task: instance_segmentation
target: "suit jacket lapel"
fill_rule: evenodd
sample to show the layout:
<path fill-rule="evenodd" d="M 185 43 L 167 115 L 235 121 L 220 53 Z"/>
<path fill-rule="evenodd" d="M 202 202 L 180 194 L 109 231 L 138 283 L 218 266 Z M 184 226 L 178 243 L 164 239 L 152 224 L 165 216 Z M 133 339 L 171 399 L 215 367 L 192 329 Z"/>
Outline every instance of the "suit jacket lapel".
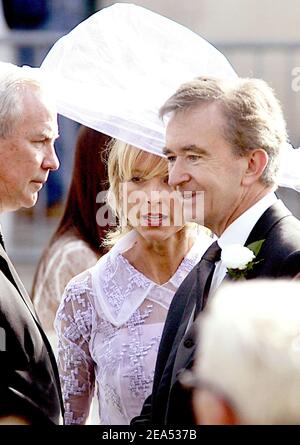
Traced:
<path fill-rule="evenodd" d="M 281 200 L 279 200 L 266 210 L 257 222 L 250 233 L 248 238 L 245 244 L 247 246 L 253 242 L 261 240 L 266 238 L 268 233 L 274 225 L 280 220 L 292 214 L 285 206 Z"/>
<path fill-rule="evenodd" d="M 172 353 L 169 359 L 175 363 L 176 355 L 177 351 L 180 346 L 182 340 L 185 336 L 186 330 L 191 317 L 193 317 L 193 311 L 196 302 L 195 293 L 193 292 L 190 296 L 184 311 L 181 323 L 180 324 L 173 344 L 173 348 Z"/>
<path fill-rule="evenodd" d="M 171 387 L 176 379 L 178 370 L 182 368 L 188 360 L 188 357 L 192 357 L 193 353 L 194 347 L 188 349 L 182 346 L 187 337 L 192 337 L 194 330 L 194 310 L 196 307 L 197 298 L 199 298 L 199 267 L 200 261 L 196 267 L 194 271 L 196 275 L 193 280 L 193 285 L 189 295 L 178 331 L 173 344 L 173 349 L 168 361 L 174 362 L 171 381 Z M 191 321 L 192 323 L 190 327 L 188 326 Z M 181 351 L 178 353 L 179 349 Z"/>
<path fill-rule="evenodd" d="M 0 254 L 7 264 L 16 286 L 16 288 L 32 315 L 35 319 L 37 322 L 37 319 L 33 305 L 31 300 L 26 290 L 17 273 L 6 252 L 0 244 Z"/>
<path fill-rule="evenodd" d="M 276 223 L 287 216 L 291 215 L 291 213 L 284 205 L 281 200 L 277 200 L 277 202 L 267 209 L 260 218 L 255 225 L 249 235 L 245 243 L 245 247 L 252 243 L 267 238 L 269 232 Z M 235 281 L 229 276 L 227 272 L 222 282 L 226 282 Z M 256 274 L 252 272 L 253 273 L 249 273 L 249 277 L 253 278 Z M 258 253 L 258 260 L 260 256 Z M 263 250 L 263 245 L 262 250 Z"/>
<path fill-rule="evenodd" d="M 156 364 L 155 375 L 153 386 L 154 389 L 159 386 L 164 370 L 168 367 L 173 368 L 177 346 L 179 344 L 181 336 L 185 331 L 188 322 L 189 316 L 188 310 L 196 299 L 197 291 L 196 280 L 197 272 L 197 266 L 195 266 L 188 276 L 183 282 L 174 297 L 168 312 L 168 315 L 161 340 L 158 355 L 159 359 Z M 192 283 L 192 287 L 190 288 L 191 283 Z"/>

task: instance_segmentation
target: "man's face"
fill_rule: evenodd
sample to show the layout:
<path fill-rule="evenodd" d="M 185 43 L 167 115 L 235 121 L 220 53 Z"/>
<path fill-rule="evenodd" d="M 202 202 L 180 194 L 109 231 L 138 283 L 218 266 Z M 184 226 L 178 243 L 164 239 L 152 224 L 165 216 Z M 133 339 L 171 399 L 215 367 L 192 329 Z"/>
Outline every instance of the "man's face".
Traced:
<path fill-rule="evenodd" d="M 197 198 L 195 192 L 204 191 L 204 225 L 210 228 L 215 233 L 220 235 L 231 222 L 236 218 L 243 195 L 242 179 L 248 164 L 247 158 L 237 157 L 223 135 L 225 121 L 216 104 L 211 104 L 204 106 L 196 107 L 190 110 L 179 112 L 171 118 L 167 127 L 166 138 L 166 152 L 169 164 L 169 184 L 181 191 L 184 197 L 188 195 L 186 200 L 187 214 L 195 213 L 195 209 L 188 208 L 196 205 Z M 201 211 L 194 219 L 203 224 Z M 189 192 L 193 192 L 191 200 Z"/>
<path fill-rule="evenodd" d="M 54 149 L 54 141 L 58 137 L 57 118 L 56 110 L 50 98 L 37 88 L 29 86 L 23 93 L 23 111 L 21 117 L 16 121 L 11 134 L 4 138 L 0 138 L 0 211 L 7 211 L 17 210 L 21 207 L 31 207 L 36 203 L 39 192 L 46 181 L 50 170 L 56 170 L 59 166 L 59 162 Z"/>

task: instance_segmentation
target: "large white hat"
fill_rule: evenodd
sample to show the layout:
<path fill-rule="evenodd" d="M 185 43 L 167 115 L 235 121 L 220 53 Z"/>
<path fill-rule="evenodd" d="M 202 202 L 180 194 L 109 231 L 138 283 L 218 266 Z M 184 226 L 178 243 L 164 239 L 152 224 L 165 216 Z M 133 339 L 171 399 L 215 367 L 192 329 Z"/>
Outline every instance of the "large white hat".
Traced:
<path fill-rule="evenodd" d="M 57 41 L 44 60 L 42 66 L 56 80 L 58 92 L 58 112 L 65 116 L 104 133 L 161 156 L 164 143 L 165 128 L 158 116 L 158 110 L 182 83 L 201 75 L 213 75 L 219 77 L 236 77 L 234 70 L 223 54 L 205 40 L 185 27 L 160 15 L 135 5 L 117 3 L 96 13 L 80 24 L 68 34 Z"/>
<path fill-rule="evenodd" d="M 149 10 L 132 4 L 117 3 L 94 14 L 56 42 L 42 63 L 41 69 L 47 72 L 56 83 L 58 111 L 63 115 L 87 126 L 155 154 L 161 155 L 165 137 L 165 126 L 158 116 L 159 109 L 181 84 L 201 75 L 233 78 L 238 77 L 228 61 L 216 48 L 198 35 L 181 25 Z M 279 184 L 300 191 L 300 149 L 294 150 L 288 145 L 283 153 L 283 164 Z"/>

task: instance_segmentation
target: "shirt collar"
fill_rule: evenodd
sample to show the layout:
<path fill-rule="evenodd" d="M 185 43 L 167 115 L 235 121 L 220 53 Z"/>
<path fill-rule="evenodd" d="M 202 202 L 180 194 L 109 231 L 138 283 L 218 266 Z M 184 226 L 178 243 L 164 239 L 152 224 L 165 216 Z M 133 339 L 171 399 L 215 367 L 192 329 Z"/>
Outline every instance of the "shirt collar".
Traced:
<path fill-rule="evenodd" d="M 222 249 L 229 244 L 239 244 L 244 245 L 250 233 L 257 222 L 264 212 L 278 200 L 274 192 L 270 192 L 261 199 L 258 202 L 248 209 L 241 215 L 231 224 L 225 230 L 218 240 L 218 243 Z"/>

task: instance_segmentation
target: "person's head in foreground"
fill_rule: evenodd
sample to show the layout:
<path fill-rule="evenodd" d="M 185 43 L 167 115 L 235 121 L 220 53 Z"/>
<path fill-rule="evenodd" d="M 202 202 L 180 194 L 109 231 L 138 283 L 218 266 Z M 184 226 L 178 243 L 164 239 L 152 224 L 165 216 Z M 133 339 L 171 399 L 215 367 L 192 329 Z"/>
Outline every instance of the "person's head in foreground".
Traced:
<path fill-rule="evenodd" d="M 205 77 L 201 77 L 182 85 L 173 96 L 169 98 L 160 111 L 161 117 L 170 116 L 166 131 L 166 146 L 164 150 L 169 162 L 169 184 L 179 190 L 185 196 L 186 192 L 204 192 L 204 225 L 220 236 L 231 223 L 270 191 L 276 188 L 280 153 L 287 140 L 286 127 L 281 108 L 272 90 L 263 80 L 243 78 L 227 80 Z M 194 205 L 195 198 L 189 202 Z"/>
<path fill-rule="evenodd" d="M 198 344 L 195 365 L 190 375 L 185 375 L 186 381 L 193 389 L 193 404 L 196 422 L 202 424 L 300 424 L 300 284 L 295 281 L 269 281 L 263 280 L 223 285 L 207 306 L 207 310 L 200 315 L 198 321 Z"/>
<path fill-rule="evenodd" d="M 137 232 L 139 239 L 143 239 L 146 243 L 161 242 L 173 237 L 181 238 L 186 228 L 183 220 L 182 197 L 168 185 L 168 167 L 166 159 L 137 148 L 118 140 L 114 140 L 109 154 L 108 165 L 108 174 L 110 187 L 108 193 L 108 202 L 118 218 L 119 224 L 118 230 L 110 235 L 113 240 L 133 229 Z"/>
<path fill-rule="evenodd" d="M 0 211 L 12 211 L 24 207 L 31 207 L 36 203 L 39 191 L 48 178 L 49 171 L 58 169 L 59 163 L 54 148 L 54 141 L 58 136 L 57 117 L 56 108 L 52 92 L 48 83 L 42 76 L 38 69 L 26 67 L 19 67 L 9 63 L 0 62 L 0 197 Z"/>

